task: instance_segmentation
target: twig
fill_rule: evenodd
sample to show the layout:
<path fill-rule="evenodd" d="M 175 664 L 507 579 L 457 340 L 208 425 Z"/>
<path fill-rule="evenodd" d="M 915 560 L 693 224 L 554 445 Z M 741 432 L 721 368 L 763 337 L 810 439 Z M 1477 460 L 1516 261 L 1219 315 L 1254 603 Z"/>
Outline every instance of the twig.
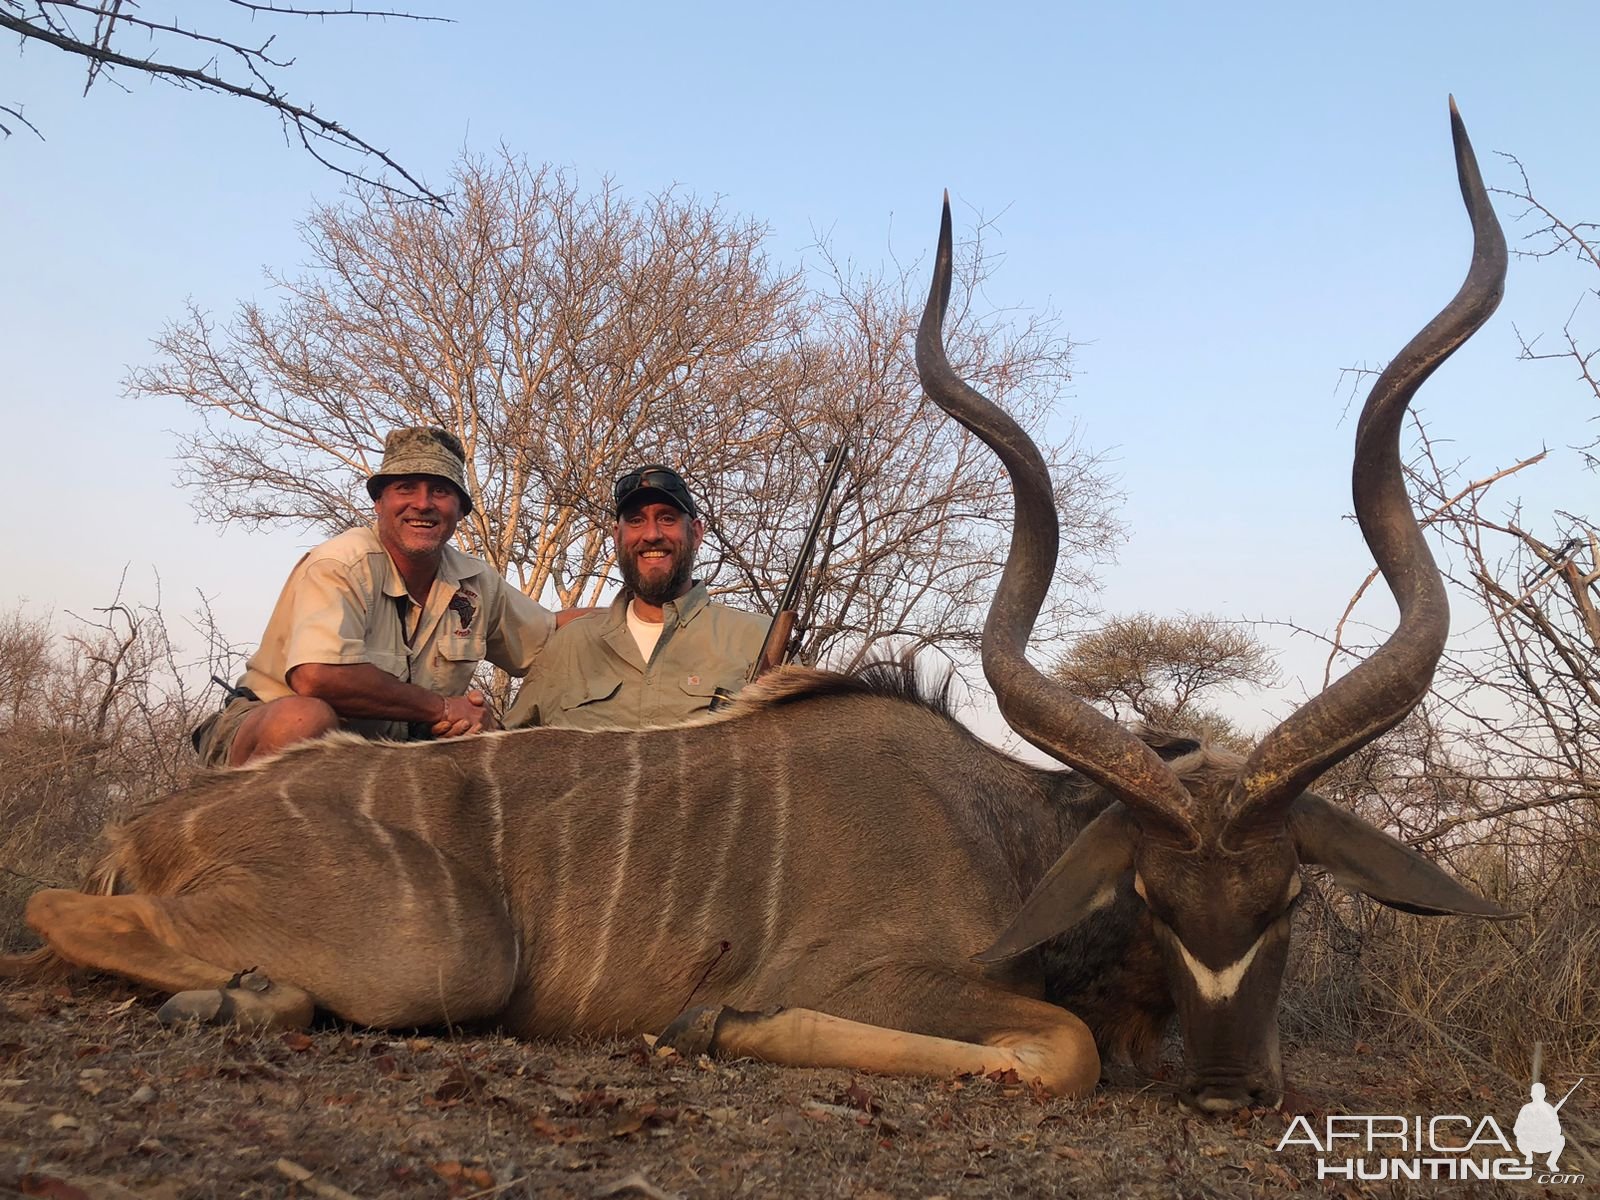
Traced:
<path fill-rule="evenodd" d="M 252 65 L 252 74 L 263 83 L 261 87 L 244 86 L 202 68 L 194 68 L 121 54 L 109 48 L 110 24 L 98 27 L 96 41 L 85 41 L 11 13 L 0 11 L 0 29 L 7 29 L 26 39 L 33 39 L 91 60 L 90 85 L 105 67 L 118 66 L 168 80 L 180 86 L 195 86 L 250 100 L 276 110 L 286 123 L 294 125 L 305 148 L 320 162 L 347 179 L 419 199 L 441 209 L 449 208 L 445 198 L 424 186 L 387 153 L 342 126 L 284 98 Z M 310 145 L 313 137 L 347 148 L 377 160 L 404 180 L 410 192 L 332 163 Z M 248 60 L 252 57 L 276 65 L 285 65 L 265 58 L 264 47 L 256 50 L 175 26 L 173 30 L 189 40 L 218 42 Z M 155 27 L 150 24 L 113 9 L 87 8 L 98 16 Z M 364 13 L 356 15 L 403 15 Z M 66 4 L 75 9 L 86 5 Z M 281 14 L 289 9 L 272 9 Z"/>
<path fill-rule="evenodd" d="M 652 1200 L 682 1200 L 677 1194 L 664 1191 L 651 1184 L 640 1172 L 633 1172 L 597 1190 L 594 1194 L 597 1198 L 613 1197 L 629 1193 L 636 1193 Z"/>
<path fill-rule="evenodd" d="M 279 1158 L 275 1164 L 275 1169 L 282 1175 L 326 1200 L 359 1200 L 354 1195 L 328 1183 L 318 1180 L 311 1171 L 287 1158 Z"/>

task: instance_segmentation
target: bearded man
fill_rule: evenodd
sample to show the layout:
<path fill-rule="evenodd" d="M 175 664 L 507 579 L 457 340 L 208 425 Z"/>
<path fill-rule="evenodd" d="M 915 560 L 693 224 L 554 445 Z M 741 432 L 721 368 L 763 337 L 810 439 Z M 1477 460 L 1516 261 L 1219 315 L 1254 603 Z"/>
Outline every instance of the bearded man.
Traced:
<path fill-rule="evenodd" d="M 705 528 L 690 491 L 676 470 L 654 463 L 623 474 L 614 484 L 615 544 L 625 586 L 604 611 L 569 623 L 553 634 L 505 719 L 508 728 L 531 725 L 586 729 L 632 729 L 678 723 L 712 708 L 717 699 L 731 696 L 743 686 L 761 650 L 769 622 L 766 617 L 710 602 L 706 585 L 691 576 Z"/>

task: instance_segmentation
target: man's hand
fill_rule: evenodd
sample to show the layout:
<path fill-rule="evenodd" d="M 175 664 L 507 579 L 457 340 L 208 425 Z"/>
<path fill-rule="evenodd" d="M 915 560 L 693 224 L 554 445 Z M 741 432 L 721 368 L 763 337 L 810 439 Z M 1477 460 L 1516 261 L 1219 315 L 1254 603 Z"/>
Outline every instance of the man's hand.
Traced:
<path fill-rule="evenodd" d="M 488 708 L 486 695 L 481 691 L 474 689 L 458 697 L 442 697 L 444 707 L 442 716 L 432 724 L 432 733 L 437 738 L 443 739 L 496 730 L 501 727 L 493 712 Z"/>

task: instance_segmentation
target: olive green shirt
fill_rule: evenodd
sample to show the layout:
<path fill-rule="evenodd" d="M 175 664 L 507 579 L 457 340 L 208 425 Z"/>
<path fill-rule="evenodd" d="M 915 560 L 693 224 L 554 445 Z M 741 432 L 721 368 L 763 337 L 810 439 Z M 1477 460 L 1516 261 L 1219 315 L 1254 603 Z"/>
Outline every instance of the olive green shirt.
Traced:
<path fill-rule="evenodd" d="M 265 702 L 293 694 L 287 674 L 298 665 L 369 663 L 395 677 L 446 696 L 464 695 L 480 662 L 486 659 L 517 677 L 525 674 L 554 630 L 554 615 L 499 576 L 488 564 L 445 545 L 433 587 L 419 614 L 414 612 L 403 580 L 372 527 L 349 530 L 309 551 L 294 567 L 281 593 L 260 644 L 239 682 Z M 405 738 L 407 723 L 365 719 L 344 721 L 344 727 L 370 737 Z"/>
<path fill-rule="evenodd" d="M 710 602 L 705 584 L 697 582 L 688 593 L 664 606 L 664 627 L 648 664 L 643 660 L 625 619 L 631 595 L 621 592 L 604 612 L 569 622 L 552 636 L 506 716 L 505 726 L 540 725 L 582 729 L 631 729 L 676 724 L 709 710 L 718 689 L 731 696 L 743 687 L 762 646 L 769 622 L 767 617 Z"/>

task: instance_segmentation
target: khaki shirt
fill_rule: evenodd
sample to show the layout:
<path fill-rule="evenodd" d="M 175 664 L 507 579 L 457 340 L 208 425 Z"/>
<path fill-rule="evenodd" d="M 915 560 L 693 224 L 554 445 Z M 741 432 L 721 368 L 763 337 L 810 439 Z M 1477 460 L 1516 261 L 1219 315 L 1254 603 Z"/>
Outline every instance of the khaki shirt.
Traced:
<path fill-rule="evenodd" d="M 293 694 L 287 673 L 298 665 L 369 663 L 398 678 L 446 696 L 464 695 L 480 662 L 486 659 L 515 676 L 524 675 L 554 630 L 554 615 L 506 581 L 486 563 L 445 545 L 437 576 L 408 645 L 402 615 L 412 607 L 403 579 L 371 527 L 346 531 L 308 552 L 294 567 L 281 593 L 260 644 L 239 682 L 266 702 Z M 407 723 L 364 719 L 344 722 L 345 727 L 370 737 L 406 737 Z"/>
<path fill-rule="evenodd" d="M 615 598 L 605 613 L 573 620 L 553 635 L 505 718 L 506 728 L 533 724 L 583 729 L 631 729 L 680 723 L 709 709 L 718 688 L 730 695 L 742 688 L 762 646 L 770 622 L 767 617 L 709 602 L 706 586 L 697 582 L 688 594 L 665 605 L 665 627 L 647 665 L 625 621 L 630 595 L 625 592 Z"/>

